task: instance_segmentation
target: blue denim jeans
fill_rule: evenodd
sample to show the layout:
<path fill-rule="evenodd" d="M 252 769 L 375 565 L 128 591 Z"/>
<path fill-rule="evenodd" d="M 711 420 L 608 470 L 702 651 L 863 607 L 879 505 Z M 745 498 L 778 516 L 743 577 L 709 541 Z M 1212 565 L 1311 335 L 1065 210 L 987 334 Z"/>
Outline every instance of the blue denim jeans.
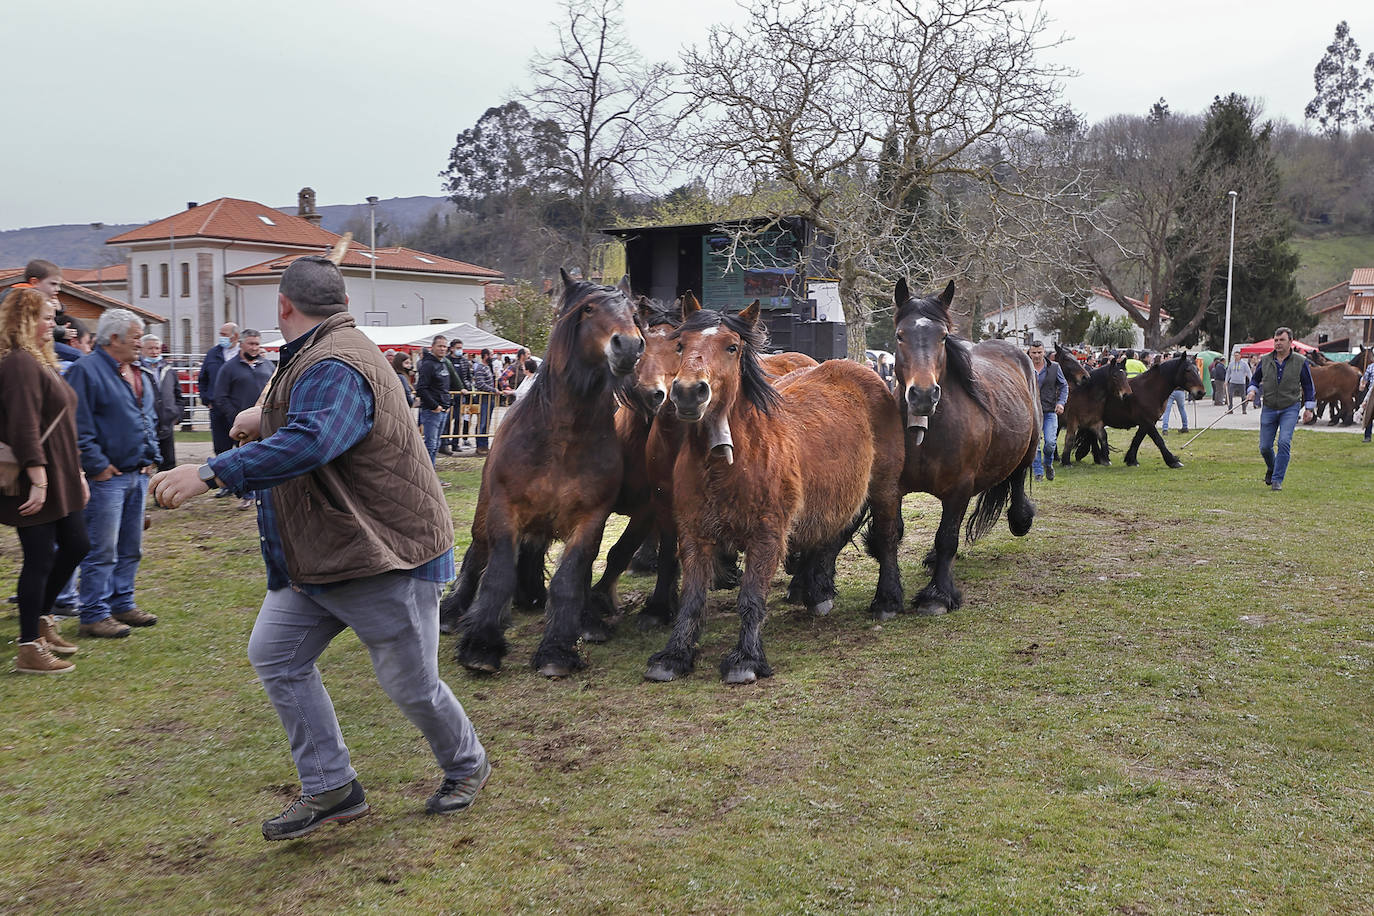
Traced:
<path fill-rule="evenodd" d="M 1033 475 L 1040 476 L 1044 474 L 1044 464 L 1053 462 L 1056 447 L 1058 424 L 1058 414 L 1052 409 L 1045 412 L 1043 419 L 1041 449 L 1036 452 L 1032 467 Z M 1070 447 L 1070 443 L 1066 443 L 1066 449 Z"/>
<path fill-rule="evenodd" d="M 104 481 L 89 480 L 90 498 L 83 512 L 90 540 L 90 549 L 80 566 L 80 619 L 82 623 L 92 623 L 107 618 L 113 613 L 124 613 L 134 608 L 135 578 L 140 564 L 147 477 L 132 470 Z"/>
<path fill-rule="evenodd" d="M 422 408 L 420 412 L 420 423 L 427 451 L 432 464 L 435 462 L 437 451 L 440 445 L 440 437 L 447 415 L 447 411 L 437 413 L 431 410 Z"/>
<path fill-rule="evenodd" d="M 1301 414 L 1302 404 L 1297 403 L 1281 410 L 1265 407 L 1261 409 L 1260 430 L 1260 453 L 1264 460 L 1274 483 L 1283 483 L 1290 458 L 1292 437 Z M 1277 433 L 1277 455 L 1274 447 Z"/>
<path fill-rule="evenodd" d="M 1169 428 L 1169 420 L 1173 406 L 1177 407 L 1181 421 L 1181 431 L 1187 432 L 1189 427 L 1188 418 L 1186 410 L 1187 404 L 1186 393 L 1180 389 L 1174 389 L 1166 402 L 1161 426 L 1163 431 L 1167 432 Z"/>
<path fill-rule="evenodd" d="M 345 582 L 313 596 L 287 588 L 267 592 L 249 640 L 248 655 L 287 733 L 304 794 L 316 794 L 346 785 L 356 777 L 329 694 L 324 687 L 316 661 L 333 638 L 350 627 L 369 652 L 375 674 L 384 691 L 425 737 L 446 777 L 462 779 L 479 769 L 485 752 L 467 715 L 438 672 L 438 606 L 442 585 L 396 572 Z"/>

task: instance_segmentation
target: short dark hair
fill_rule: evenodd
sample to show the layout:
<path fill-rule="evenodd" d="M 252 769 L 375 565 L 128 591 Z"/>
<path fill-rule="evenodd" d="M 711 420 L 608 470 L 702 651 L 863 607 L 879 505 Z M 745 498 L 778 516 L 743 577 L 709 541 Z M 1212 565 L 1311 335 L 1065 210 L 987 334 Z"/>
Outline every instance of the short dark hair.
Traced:
<path fill-rule="evenodd" d="M 1273 337 L 1276 338 L 1281 334 L 1285 334 L 1291 339 L 1289 340 L 1295 339 L 1292 329 L 1288 327 L 1279 327 L 1274 332 Z"/>
<path fill-rule="evenodd" d="M 30 282 L 36 280 L 43 280 L 55 274 L 61 274 L 60 268 L 53 262 L 43 259 L 32 259 L 27 264 L 24 271 L 25 282 Z"/>
<path fill-rule="evenodd" d="M 259 331 L 252 329 L 245 329 L 240 334 L 240 338 L 254 337 L 261 338 L 261 334 Z"/>
<path fill-rule="evenodd" d="M 1036 348 L 1038 347 L 1043 349 L 1044 345 L 1042 341 L 1038 339 L 1034 339 L 1029 343 L 1029 348 Z"/>
<path fill-rule="evenodd" d="M 345 284 L 337 266 L 326 257 L 309 255 L 296 259 L 283 273 L 278 290 L 302 313 L 311 317 L 325 317 L 345 311 L 347 307 Z"/>
<path fill-rule="evenodd" d="M 443 334 L 433 336 L 431 343 L 431 347 L 441 341 L 447 342 L 447 339 Z"/>
<path fill-rule="evenodd" d="M 525 361 L 524 366 L 526 372 L 532 374 L 537 374 L 539 367 L 538 363 L 534 358 L 530 358 Z"/>

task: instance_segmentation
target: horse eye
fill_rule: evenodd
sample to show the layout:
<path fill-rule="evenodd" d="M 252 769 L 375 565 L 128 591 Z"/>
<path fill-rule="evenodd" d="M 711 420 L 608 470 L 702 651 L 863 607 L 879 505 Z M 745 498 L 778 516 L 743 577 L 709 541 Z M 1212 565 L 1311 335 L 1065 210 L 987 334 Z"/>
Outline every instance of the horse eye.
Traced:
<path fill-rule="evenodd" d="M 676 344 L 676 353 L 681 354 L 683 351 L 683 347 L 681 343 Z"/>
<path fill-rule="evenodd" d="M 904 340 L 902 332 L 898 331 L 896 334 L 896 338 L 899 342 Z"/>
<path fill-rule="evenodd" d="M 732 353 L 738 353 L 738 345 L 733 345 L 733 344 L 727 347 L 727 352 Z"/>
<path fill-rule="evenodd" d="M 584 314 L 592 314 L 594 311 L 594 307 L 591 305 L 586 305 L 583 310 Z"/>

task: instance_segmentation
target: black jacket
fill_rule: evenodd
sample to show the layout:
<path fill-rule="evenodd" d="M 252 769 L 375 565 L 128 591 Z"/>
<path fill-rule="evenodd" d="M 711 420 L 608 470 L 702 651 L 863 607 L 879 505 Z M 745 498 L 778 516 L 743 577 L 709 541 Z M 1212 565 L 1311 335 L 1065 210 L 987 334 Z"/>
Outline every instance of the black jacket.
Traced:
<path fill-rule="evenodd" d="M 415 391 L 422 409 L 433 411 L 438 408 L 449 408 L 452 401 L 450 391 L 453 386 L 453 381 L 447 360 L 439 360 L 430 351 L 425 351 L 421 359 L 415 386 Z"/>
<path fill-rule="evenodd" d="M 271 362 L 261 354 L 252 366 L 245 362 L 241 354 L 222 365 L 217 373 L 213 396 L 215 410 L 230 418 L 254 405 L 273 374 L 274 368 Z"/>
<path fill-rule="evenodd" d="M 177 370 L 165 359 L 155 364 L 139 362 L 156 379 L 156 396 L 155 407 L 157 436 L 161 440 L 173 435 L 177 425 L 181 422 L 187 402 L 181 388 L 180 380 Z"/>

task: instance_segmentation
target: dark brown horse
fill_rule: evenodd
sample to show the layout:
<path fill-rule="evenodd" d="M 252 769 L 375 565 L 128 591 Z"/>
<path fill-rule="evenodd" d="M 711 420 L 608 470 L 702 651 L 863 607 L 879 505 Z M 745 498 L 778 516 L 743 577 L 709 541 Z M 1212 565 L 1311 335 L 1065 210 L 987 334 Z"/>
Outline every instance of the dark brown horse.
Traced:
<path fill-rule="evenodd" d="M 955 289 L 952 281 L 942 294 L 911 298 L 905 279 L 900 279 L 895 291 L 897 349 L 895 375 L 903 420 L 906 427 L 905 460 L 901 481 L 903 492 L 927 492 L 942 502 L 942 513 L 933 548 L 924 561 L 932 570 L 931 582 L 914 598 L 918 614 L 942 614 L 962 606 L 962 593 L 953 580 L 952 567 L 969 501 L 979 497 L 965 534 L 970 544 L 992 527 L 1008 505 L 1009 528 L 1016 537 L 1029 532 L 1035 511 L 1024 489 L 1039 441 L 1042 417 L 1033 366 L 1024 351 L 1005 340 L 991 339 L 974 344 L 954 334 L 949 309 Z"/>
<path fill-rule="evenodd" d="M 1316 424 L 1322 406 L 1330 405 L 1330 425 L 1342 424 L 1348 426 L 1353 423 L 1357 401 L 1356 397 L 1362 370 L 1350 364 L 1334 362 L 1328 359 L 1324 364 L 1312 359 L 1310 369 L 1319 410 L 1313 415 L 1309 425 Z"/>
<path fill-rule="evenodd" d="M 791 373 L 783 390 L 774 389 L 759 363 L 759 351 L 767 340 L 757 301 L 737 316 L 704 310 L 689 317 L 679 332 L 682 363 L 668 395 L 686 432 L 673 469 L 673 502 L 683 573 L 681 608 L 667 646 L 650 659 L 645 678 L 664 682 L 691 672 L 718 550 L 746 551 L 746 565 L 737 603 L 742 625 L 738 642 L 719 667 L 728 683 L 747 683 L 771 675 L 761 637 L 767 588 L 785 553 L 796 552 L 810 559 L 803 600 L 816 613 L 825 613 L 833 604 L 835 588 L 823 573 L 867 516 L 872 518 L 867 544 L 880 565 L 877 589 L 869 610 L 879 619 L 895 614 L 903 602 L 896 554 L 902 531 L 899 485 L 902 433 L 895 405 L 882 380 L 870 370 L 843 359 Z"/>
<path fill-rule="evenodd" d="M 462 613 L 458 660 L 473 671 L 496 671 L 506 651 L 506 611 L 517 589 L 518 564 L 538 562 L 542 570 L 543 551 L 554 538 L 565 541 L 564 553 L 549 585 L 546 632 L 531 662 L 545 676 L 564 676 L 583 665 L 575 646 L 591 615 L 590 581 L 592 565 L 623 478 L 623 457 L 615 436 L 616 389 L 626 385 L 645 345 L 627 286 L 612 288 L 573 280 L 564 273 L 562 295 L 543 366 L 529 394 L 507 412 L 483 470 L 482 490 L 473 523 L 472 540 L 454 590 L 453 609 Z M 463 606 L 476 587 L 469 607 Z"/>
<path fill-rule="evenodd" d="M 1118 429 L 1137 429 L 1124 458 L 1126 466 L 1138 466 L 1138 449 L 1147 434 L 1158 448 L 1167 466 L 1181 469 L 1182 463 L 1167 447 L 1155 425 L 1162 415 L 1170 393 L 1179 387 L 1200 398 L 1205 392 L 1195 361 L 1189 354 L 1162 361 L 1129 381 L 1131 396 L 1121 399 L 1108 397 L 1104 407 L 1103 418 L 1106 425 Z"/>
<path fill-rule="evenodd" d="M 1096 465 L 1111 465 L 1105 429 L 1104 413 L 1108 399 L 1119 401 L 1130 395 L 1131 384 L 1126 375 L 1122 361 L 1114 359 L 1089 372 L 1076 386 L 1073 382 L 1059 425 L 1065 431 L 1064 446 L 1061 452 L 1061 465 L 1069 466 L 1077 443 L 1082 441 L 1081 436 L 1091 437 L 1091 447 Z"/>

